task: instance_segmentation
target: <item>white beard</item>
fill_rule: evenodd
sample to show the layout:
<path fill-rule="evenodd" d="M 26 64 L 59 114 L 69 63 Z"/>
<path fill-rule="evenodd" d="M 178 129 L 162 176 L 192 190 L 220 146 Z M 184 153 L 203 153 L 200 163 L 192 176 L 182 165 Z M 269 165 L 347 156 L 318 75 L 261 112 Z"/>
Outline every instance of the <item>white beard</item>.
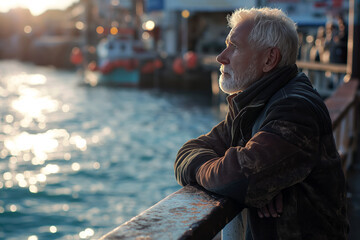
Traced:
<path fill-rule="evenodd" d="M 240 92 L 244 90 L 256 80 L 257 73 L 256 70 L 254 62 L 252 62 L 246 70 L 246 71 L 242 73 L 243 74 L 237 76 L 237 78 L 234 77 L 234 72 L 230 69 L 226 69 L 226 65 L 225 67 L 221 66 L 224 68 L 224 72 L 228 73 L 228 75 L 221 74 L 219 78 L 219 83 L 220 89 L 224 92 L 228 94 L 232 94 Z"/>

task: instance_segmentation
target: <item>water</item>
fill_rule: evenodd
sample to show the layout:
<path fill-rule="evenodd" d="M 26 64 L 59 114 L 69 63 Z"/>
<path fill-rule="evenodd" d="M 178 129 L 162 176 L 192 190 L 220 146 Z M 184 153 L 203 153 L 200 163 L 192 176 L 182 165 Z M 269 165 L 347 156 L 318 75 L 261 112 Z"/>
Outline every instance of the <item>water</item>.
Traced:
<path fill-rule="evenodd" d="M 184 142 L 208 131 L 218 120 L 209 103 L 209 99 L 202 96 L 146 90 L 102 87 L 91 88 L 79 84 L 80 76 L 74 72 L 57 70 L 13 61 L 0 61 L 0 239 L 10 240 L 17 239 L 33 240 L 48 239 L 96 239 L 154 204 L 180 188 L 174 179 L 173 170 L 173 163 L 178 150 Z"/>

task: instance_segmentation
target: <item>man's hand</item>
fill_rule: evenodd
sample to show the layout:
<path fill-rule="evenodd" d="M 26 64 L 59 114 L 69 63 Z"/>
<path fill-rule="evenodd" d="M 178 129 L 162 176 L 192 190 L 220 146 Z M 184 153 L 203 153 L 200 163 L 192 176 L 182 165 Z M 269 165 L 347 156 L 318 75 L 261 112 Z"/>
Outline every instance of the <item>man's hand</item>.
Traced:
<path fill-rule="evenodd" d="M 281 191 L 277 196 L 270 201 L 270 203 L 269 203 L 263 207 L 258 209 L 258 215 L 260 218 L 269 217 L 275 217 L 273 218 L 279 217 L 283 210 L 283 199 Z"/>

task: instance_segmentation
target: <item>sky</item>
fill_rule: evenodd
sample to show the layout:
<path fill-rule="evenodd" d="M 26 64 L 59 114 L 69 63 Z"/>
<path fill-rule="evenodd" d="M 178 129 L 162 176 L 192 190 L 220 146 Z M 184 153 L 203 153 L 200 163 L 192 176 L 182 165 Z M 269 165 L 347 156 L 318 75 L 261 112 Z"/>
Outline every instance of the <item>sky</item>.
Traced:
<path fill-rule="evenodd" d="M 27 8 L 30 10 L 33 15 L 39 15 L 43 13 L 45 11 L 49 9 L 65 9 L 69 6 L 73 4 L 74 2 L 78 2 L 80 0 L 0 0 L 0 12 L 7 12 L 9 9 L 18 7 Z"/>

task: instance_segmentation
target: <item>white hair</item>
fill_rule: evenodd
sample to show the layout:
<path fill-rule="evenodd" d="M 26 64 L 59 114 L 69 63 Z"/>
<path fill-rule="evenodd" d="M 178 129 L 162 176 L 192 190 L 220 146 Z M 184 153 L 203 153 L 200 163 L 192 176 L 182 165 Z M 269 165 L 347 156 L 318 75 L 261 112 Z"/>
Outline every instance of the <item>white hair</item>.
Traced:
<path fill-rule="evenodd" d="M 278 65 L 279 67 L 296 63 L 299 44 L 298 36 L 296 28 L 296 24 L 279 9 L 267 8 L 252 8 L 250 9 L 237 9 L 230 15 L 227 18 L 229 26 L 233 28 L 243 21 L 250 20 L 254 22 L 253 28 L 248 37 L 248 43 L 258 49 L 264 49 L 268 47 L 277 47 L 280 51 L 282 58 Z"/>

